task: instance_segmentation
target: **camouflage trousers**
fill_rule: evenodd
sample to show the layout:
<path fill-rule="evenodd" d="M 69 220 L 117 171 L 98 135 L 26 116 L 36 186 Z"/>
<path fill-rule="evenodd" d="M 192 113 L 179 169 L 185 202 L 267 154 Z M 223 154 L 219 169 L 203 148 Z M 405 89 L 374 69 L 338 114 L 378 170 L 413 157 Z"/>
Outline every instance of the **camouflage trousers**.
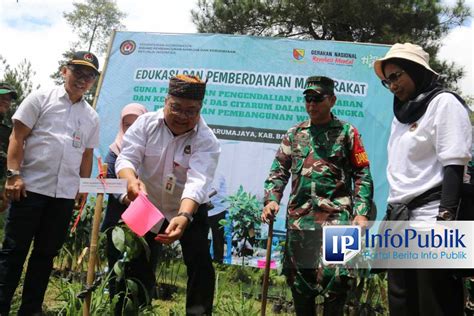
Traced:
<path fill-rule="evenodd" d="M 342 296 L 347 296 L 349 275 L 347 270 L 338 266 L 324 266 L 322 263 L 322 227 L 320 226 L 313 230 L 287 230 L 285 249 L 283 261 L 283 273 L 286 277 L 287 283 L 293 291 L 303 295 L 317 297 L 319 296 L 328 298 Z"/>

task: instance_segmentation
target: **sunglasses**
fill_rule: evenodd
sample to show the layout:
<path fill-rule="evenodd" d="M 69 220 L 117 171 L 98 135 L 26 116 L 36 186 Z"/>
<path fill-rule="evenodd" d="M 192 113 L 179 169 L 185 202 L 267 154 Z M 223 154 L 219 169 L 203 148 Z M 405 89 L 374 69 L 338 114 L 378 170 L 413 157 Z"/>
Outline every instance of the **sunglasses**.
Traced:
<path fill-rule="evenodd" d="M 328 96 L 329 95 L 321 95 L 317 94 L 315 95 L 306 95 L 304 96 L 306 103 L 310 103 L 312 102 L 319 103 L 325 100 Z"/>
<path fill-rule="evenodd" d="M 404 70 L 400 70 L 402 71 L 395 72 L 389 75 L 385 80 L 381 80 L 382 85 L 386 88 L 389 89 L 390 89 L 391 84 L 397 83 L 402 74 L 406 72 Z"/>
<path fill-rule="evenodd" d="M 69 69 L 73 72 L 74 76 L 78 79 L 83 79 L 87 82 L 91 82 L 97 79 L 98 75 L 95 73 L 94 72 L 86 73 L 81 70 L 77 67 L 72 66 L 68 66 Z"/>

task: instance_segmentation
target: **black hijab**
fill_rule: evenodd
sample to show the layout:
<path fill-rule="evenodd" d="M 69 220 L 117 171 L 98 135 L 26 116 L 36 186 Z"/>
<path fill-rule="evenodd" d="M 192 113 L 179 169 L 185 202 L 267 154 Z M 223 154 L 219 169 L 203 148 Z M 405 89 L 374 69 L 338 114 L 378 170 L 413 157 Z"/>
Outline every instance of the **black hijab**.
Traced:
<path fill-rule="evenodd" d="M 396 65 L 405 71 L 413 81 L 415 85 L 415 93 L 408 101 L 403 102 L 394 95 L 394 112 L 395 116 L 401 123 L 410 124 L 417 121 L 425 113 L 430 101 L 434 95 L 443 89 L 441 85 L 438 81 L 438 76 L 421 65 L 417 63 L 404 59 L 398 58 L 393 58 L 383 62 L 382 69 L 384 70 L 386 64 L 391 63 Z"/>

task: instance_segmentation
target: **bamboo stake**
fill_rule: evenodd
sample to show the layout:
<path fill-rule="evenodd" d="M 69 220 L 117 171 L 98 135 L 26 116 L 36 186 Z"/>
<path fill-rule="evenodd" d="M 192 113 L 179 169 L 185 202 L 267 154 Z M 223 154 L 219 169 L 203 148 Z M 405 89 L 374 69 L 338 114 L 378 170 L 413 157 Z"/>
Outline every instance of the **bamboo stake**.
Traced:
<path fill-rule="evenodd" d="M 104 194 L 99 192 L 97 195 L 95 207 L 94 212 L 93 221 L 89 251 L 89 256 L 87 276 L 87 288 L 89 288 L 93 285 L 95 277 L 95 270 L 97 259 L 97 246 L 99 234 L 99 228 L 101 220 L 103 200 Z M 91 296 L 92 291 L 88 291 L 85 298 L 83 310 L 83 316 L 90 316 Z M 102 164 L 102 170 L 107 170 L 107 164 Z"/>

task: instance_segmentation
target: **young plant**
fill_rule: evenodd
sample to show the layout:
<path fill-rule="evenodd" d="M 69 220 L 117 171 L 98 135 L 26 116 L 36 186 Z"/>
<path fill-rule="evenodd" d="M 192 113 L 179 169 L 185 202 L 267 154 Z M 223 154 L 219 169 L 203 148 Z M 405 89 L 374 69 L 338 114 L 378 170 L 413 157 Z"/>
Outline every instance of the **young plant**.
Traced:
<path fill-rule="evenodd" d="M 123 295 L 124 301 L 122 308 L 122 313 L 127 314 L 137 314 L 139 310 L 139 293 L 140 291 L 144 293 L 146 302 L 151 302 L 151 297 L 149 297 L 148 292 L 144 285 L 137 279 L 128 277 L 126 273 L 127 264 L 140 256 L 143 250 L 148 260 L 150 259 L 150 250 L 147 243 L 143 237 L 139 237 L 125 226 L 115 226 L 112 231 L 112 241 L 115 247 L 121 254 L 119 259 L 115 264 L 111 273 L 113 280 L 117 283 L 117 289 L 122 282 L 125 286 L 124 293 L 117 293 L 116 297 Z M 114 305 L 119 302 L 117 301 Z"/>
<path fill-rule="evenodd" d="M 254 315 L 256 316 L 260 314 L 260 309 L 255 306 L 256 302 L 255 298 L 260 288 L 259 286 L 253 288 L 250 295 L 246 295 L 243 289 L 243 284 L 239 284 L 239 289 L 237 295 L 236 295 L 230 291 L 219 291 L 216 296 L 215 309 L 217 315 L 225 315 L 248 316 Z M 249 298 L 246 296 L 250 296 Z"/>
<path fill-rule="evenodd" d="M 244 251 L 245 245 L 248 242 L 254 240 L 256 231 L 260 229 L 260 216 L 262 207 L 262 204 L 256 196 L 244 191 L 242 186 L 240 186 L 237 192 L 233 195 L 228 196 L 225 201 L 229 203 L 228 213 L 228 217 L 218 222 L 222 225 L 231 227 L 232 231 L 232 240 L 236 239 L 236 240 L 240 241 L 243 246 L 238 251 L 239 256 L 243 257 L 246 255 L 252 255 L 249 253 Z M 244 262 L 242 258 L 242 264 Z"/>

